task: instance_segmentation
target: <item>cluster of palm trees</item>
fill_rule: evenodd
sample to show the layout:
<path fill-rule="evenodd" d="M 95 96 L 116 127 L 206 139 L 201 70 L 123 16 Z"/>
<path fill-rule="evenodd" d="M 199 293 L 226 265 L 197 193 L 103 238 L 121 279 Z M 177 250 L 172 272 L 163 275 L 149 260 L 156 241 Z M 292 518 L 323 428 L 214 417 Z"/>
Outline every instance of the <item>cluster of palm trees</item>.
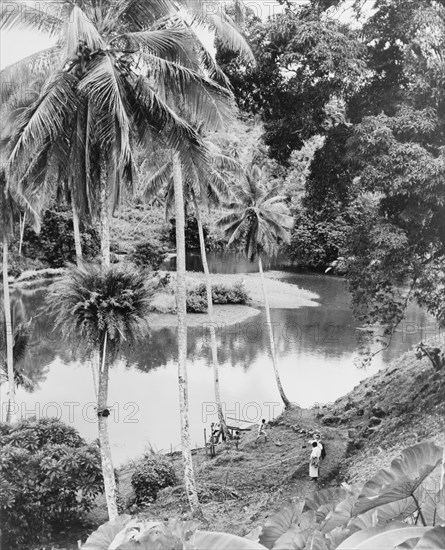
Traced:
<path fill-rule="evenodd" d="M 78 336 L 97 357 L 98 393 L 97 411 L 105 489 L 110 520 L 117 516 L 116 491 L 107 431 L 107 402 L 108 370 L 122 349 L 141 333 L 152 290 L 140 274 L 110 267 L 110 216 L 124 193 L 133 190 L 136 177 L 135 154 L 154 143 L 168 152 L 169 162 L 148 182 L 147 195 L 161 189 L 165 196 L 174 198 L 177 252 L 178 372 L 183 456 L 187 494 L 194 516 L 201 515 L 194 479 L 189 433 L 186 356 L 187 345 L 184 216 L 184 196 L 194 204 L 205 270 L 209 316 L 213 320 L 211 281 L 205 255 L 200 208 L 210 199 L 229 198 L 231 213 L 220 220 L 232 245 L 244 244 L 248 259 L 258 259 L 264 289 L 261 258 L 280 240 L 287 240 L 291 221 L 277 188 L 266 190 L 261 170 L 254 164 L 243 170 L 212 146 L 206 134 L 227 128 L 235 115 L 233 97 L 226 79 L 196 29 L 204 26 L 215 32 L 229 46 L 252 60 L 251 50 L 238 29 L 222 8 L 216 12 L 200 0 L 67 0 L 51 11 L 39 8 L 40 1 L 27 5 L 24 17 L 23 2 L 10 2 L 2 15 L 0 28 L 39 30 L 57 37 L 57 44 L 2 71 L 2 80 L 15 83 L 2 91 L 2 113 L 7 119 L 2 138 L 8 149 L 7 167 L 0 174 L 0 229 L 3 242 L 3 282 L 9 397 L 11 416 L 15 405 L 13 338 L 7 270 L 9 242 L 16 212 L 27 212 L 37 228 L 39 212 L 56 189 L 67 194 L 72 206 L 78 270 L 73 269 L 50 293 L 48 301 L 55 314 L 56 325 L 66 337 Z M 80 242 L 79 215 L 91 222 L 99 220 L 101 240 L 101 267 L 83 265 Z M 225 426 L 219 394 L 217 344 L 214 327 L 210 324 L 216 398 L 221 424 Z M 243 171 L 246 186 L 234 192 L 226 184 L 220 168 Z M 290 405 L 279 380 L 272 333 L 270 329 L 271 354 L 281 396 L 286 406 Z M 36 90 L 37 98 L 29 104 L 19 94 L 25 88 Z M 270 316 L 265 292 L 267 319 L 270 328 Z"/>

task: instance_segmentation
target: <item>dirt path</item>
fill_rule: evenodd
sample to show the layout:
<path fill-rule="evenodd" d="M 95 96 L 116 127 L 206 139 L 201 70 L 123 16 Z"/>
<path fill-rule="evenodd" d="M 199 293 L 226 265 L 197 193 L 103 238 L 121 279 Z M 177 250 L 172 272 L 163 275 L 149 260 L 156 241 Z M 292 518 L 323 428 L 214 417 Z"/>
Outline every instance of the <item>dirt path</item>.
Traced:
<path fill-rule="evenodd" d="M 298 497 L 303 497 L 318 489 L 309 478 L 310 432 L 320 430 L 328 453 L 322 464 L 318 488 L 338 484 L 338 473 L 346 454 L 348 440 L 347 431 L 339 428 L 327 428 L 318 424 L 311 411 L 295 409 L 286 412 L 267 427 L 268 441 L 255 444 L 256 430 L 243 433 L 238 452 L 231 446 L 221 444 L 216 447 L 216 458 L 209 458 L 202 449 L 194 457 L 195 470 L 201 503 L 210 528 L 243 535 L 259 525 L 285 502 Z M 149 518 L 181 517 L 189 520 L 188 504 L 182 486 L 160 492 L 156 502 L 143 512 Z M 180 479 L 182 466 L 180 456 L 172 458 Z M 123 479 L 123 486 L 129 486 Z"/>

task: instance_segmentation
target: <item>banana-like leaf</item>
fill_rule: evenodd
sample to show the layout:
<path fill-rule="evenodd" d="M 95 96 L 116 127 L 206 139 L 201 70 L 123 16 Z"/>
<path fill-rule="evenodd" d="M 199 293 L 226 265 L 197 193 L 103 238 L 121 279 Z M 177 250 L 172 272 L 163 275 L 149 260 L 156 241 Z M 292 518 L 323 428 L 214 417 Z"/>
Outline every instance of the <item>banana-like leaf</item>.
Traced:
<path fill-rule="evenodd" d="M 416 537 L 423 537 L 432 527 L 422 527 L 412 526 L 399 522 L 393 522 L 386 525 L 369 528 L 355 533 L 340 544 L 336 550 L 391 550 L 402 544 L 409 539 Z"/>
<path fill-rule="evenodd" d="M 259 540 L 261 544 L 271 550 L 274 546 L 276 542 L 282 535 L 286 533 L 291 526 L 297 522 L 302 513 L 304 505 L 304 501 L 291 502 L 288 506 L 283 507 L 279 512 L 268 518 L 264 526 Z"/>
<path fill-rule="evenodd" d="M 90 535 L 84 545 L 81 546 L 82 550 L 109 550 L 110 545 L 112 544 L 115 538 L 125 527 L 131 521 L 131 516 L 127 515 L 121 515 L 116 520 L 107 522 L 99 527 L 99 528 Z"/>
<path fill-rule="evenodd" d="M 258 542 L 227 533 L 200 531 L 196 531 L 190 539 L 191 547 L 197 550 L 267 550 L 264 546 Z"/>
<path fill-rule="evenodd" d="M 402 451 L 401 456 L 392 461 L 390 467 L 379 471 L 371 480 L 366 483 L 361 492 L 354 507 L 352 515 L 356 516 L 379 506 L 407 498 L 414 493 L 422 483 L 441 462 L 442 458 L 442 449 L 432 443 L 421 443 Z"/>
<path fill-rule="evenodd" d="M 443 550 L 445 547 L 445 526 L 437 526 L 430 530 L 422 537 L 414 548 L 417 550 Z"/>

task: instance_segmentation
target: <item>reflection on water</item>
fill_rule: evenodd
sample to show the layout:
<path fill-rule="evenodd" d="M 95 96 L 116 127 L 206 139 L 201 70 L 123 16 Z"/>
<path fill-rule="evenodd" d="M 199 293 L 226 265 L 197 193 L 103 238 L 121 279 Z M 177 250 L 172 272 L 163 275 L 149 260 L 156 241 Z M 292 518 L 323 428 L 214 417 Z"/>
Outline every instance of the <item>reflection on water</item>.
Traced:
<path fill-rule="evenodd" d="M 431 337 L 435 322 L 414 305 L 409 307 L 406 320 L 394 337 L 390 347 L 376 357 L 367 373 L 354 367 L 359 328 L 353 319 L 342 280 L 337 277 L 289 273 L 283 278 L 288 282 L 316 293 L 319 297 L 319 307 L 305 307 L 293 310 L 275 309 L 271 311 L 282 382 L 289 398 L 304 407 L 333 401 L 350 390 L 362 379 L 377 370 L 421 340 L 426 326 Z M 176 358 L 176 330 L 165 328 L 151 333 L 115 365 L 111 371 L 109 405 L 113 406 L 110 420 L 110 435 L 116 464 L 137 456 L 150 443 L 156 449 L 169 450 L 180 442 Z M 84 437 L 92 439 L 98 436 L 94 409 L 95 393 L 91 363 L 82 355 L 82 349 L 72 349 L 51 332 L 51 321 L 43 311 L 35 320 L 35 329 L 28 368 L 39 385 L 33 394 L 18 390 L 17 397 L 23 415 L 58 416 L 74 425 Z M 219 347 L 221 393 L 228 416 L 254 421 L 275 416 L 282 410 L 269 354 L 265 316 L 262 312 L 247 321 L 234 326 L 220 326 L 217 331 Z M 188 364 L 190 413 L 192 444 L 203 445 L 203 428 L 214 419 L 213 378 L 207 334 L 200 328 L 190 328 L 188 332 Z M 28 316 L 33 315 L 44 302 L 44 291 L 25 292 L 21 297 Z M 233 273 L 244 264 L 234 262 L 231 266 Z M 217 266 L 229 264 L 219 257 Z"/>

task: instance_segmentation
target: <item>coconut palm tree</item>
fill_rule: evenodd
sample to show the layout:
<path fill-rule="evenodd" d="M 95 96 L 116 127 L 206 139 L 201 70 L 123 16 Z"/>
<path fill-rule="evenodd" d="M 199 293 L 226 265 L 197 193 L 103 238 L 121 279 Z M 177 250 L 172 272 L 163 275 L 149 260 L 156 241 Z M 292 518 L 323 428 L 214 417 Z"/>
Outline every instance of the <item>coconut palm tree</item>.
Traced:
<path fill-rule="evenodd" d="M 107 426 L 107 418 L 110 413 L 107 402 L 108 392 L 109 369 L 122 351 L 123 347 L 132 345 L 147 329 L 146 316 L 149 311 L 149 302 L 152 295 L 152 291 L 144 273 L 115 268 L 102 269 L 96 266 L 84 266 L 80 269 L 73 269 L 61 280 L 52 285 L 47 300 L 50 310 L 55 316 L 54 329 L 60 331 L 63 338 L 70 342 L 77 341 L 87 350 L 92 353 L 98 353 L 100 361 L 98 384 L 97 409 L 102 468 L 108 512 L 111 521 L 118 516 L 116 500 L 116 487 Z"/>
<path fill-rule="evenodd" d="M 1 16 L 0 29 L 37 29 L 58 37 L 58 45 L 12 66 L 1 74 L 4 82 L 20 81 L 23 90 L 43 72 L 47 76 L 40 96 L 21 116 L 10 159 L 19 173 L 29 175 L 45 166 L 62 172 L 69 182 L 76 228 L 76 209 L 83 214 L 98 215 L 100 219 L 103 265 L 110 265 L 109 245 L 110 235 L 109 218 L 127 184 L 131 187 L 134 179 L 133 145 L 136 140 L 144 141 L 148 133 L 152 134 L 166 129 L 165 138 L 170 147 L 181 152 L 184 171 L 189 169 L 188 152 L 200 142 L 195 132 L 170 109 L 161 97 L 164 90 L 173 87 L 172 93 L 187 105 L 199 104 L 203 96 L 196 93 L 200 87 L 211 104 L 214 95 L 224 95 L 224 89 L 202 73 L 201 67 L 205 65 L 208 74 L 221 78 L 221 73 L 205 50 L 196 48 L 191 33 L 196 24 L 203 24 L 217 31 L 221 39 L 230 46 L 244 49 L 247 55 L 252 55 L 249 48 L 224 10 L 212 14 L 204 0 L 182 0 L 178 3 L 172 0 L 125 0 L 121 2 L 103 1 L 65 0 L 57 4 L 57 10 L 44 10 L 44 2 L 29 3 L 13 0 Z M 77 232 L 74 240 L 79 241 Z M 15 93 L 8 90 L 6 95 Z"/>
<path fill-rule="evenodd" d="M 278 242 L 288 242 L 290 237 L 289 231 L 292 227 L 293 221 L 285 204 L 285 197 L 279 195 L 276 187 L 267 190 L 263 182 L 265 175 L 259 165 L 253 164 L 245 171 L 244 186 L 238 190 L 238 200 L 228 205 L 231 212 L 220 219 L 217 224 L 223 228 L 227 238 L 229 246 L 242 246 L 248 261 L 258 260 L 259 270 L 263 292 L 270 344 L 270 350 L 276 381 L 281 398 L 286 408 L 291 405 L 282 386 L 278 370 L 273 332 L 270 316 L 270 312 L 263 271 L 262 258 L 270 255 L 276 248 Z"/>

